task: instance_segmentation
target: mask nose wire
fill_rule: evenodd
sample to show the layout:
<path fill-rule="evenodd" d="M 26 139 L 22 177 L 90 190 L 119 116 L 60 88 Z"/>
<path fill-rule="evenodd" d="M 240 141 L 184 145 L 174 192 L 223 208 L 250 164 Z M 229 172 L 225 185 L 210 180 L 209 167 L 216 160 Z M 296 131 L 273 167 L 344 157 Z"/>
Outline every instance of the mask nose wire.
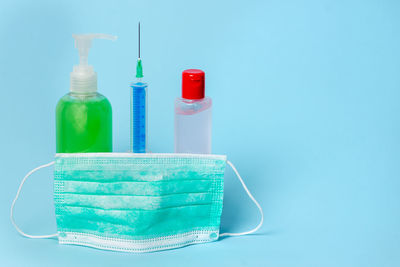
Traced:
<path fill-rule="evenodd" d="M 27 234 L 20 229 L 15 222 L 13 214 L 15 204 L 18 199 L 23 186 L 26 181 L 28 177 L 37 171 L 43 168 L 49 167 L 55 163 L 53 160 L 52 162 L 42 165 L 28 172 L 21 182 L 15 197 L 12 203 L 10 211 L 10 218 L 11 222 L 17 231 L 22 235 L 29 238 L 50 238 L 58 236 L 58 234 L 57 233 L 48 235 L 31 235 Z"/>
<path fill-rule="evenodd" d="M 250 192 L 234 165 L 229 161 L 227 161 L 227 164 L 232 168 L 236 175 L 239 181 L 241 182 L 242 186 L 246 192 L 249 197 L 257 207 L 259 211 L 261 216 L 259 224 L 254 228 L 251 230 L 239 233 L 222 233 L 218 236 L 238 236 L 250 234 L 255 232 L 262 226 L 264 219 L 263 211 L 260 205 Z"/>

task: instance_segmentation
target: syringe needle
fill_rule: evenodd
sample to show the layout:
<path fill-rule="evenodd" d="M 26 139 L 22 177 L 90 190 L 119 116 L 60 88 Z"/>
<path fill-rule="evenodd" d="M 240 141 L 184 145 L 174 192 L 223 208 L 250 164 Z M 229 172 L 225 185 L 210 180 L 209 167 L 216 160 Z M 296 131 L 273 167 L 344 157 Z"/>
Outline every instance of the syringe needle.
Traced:
<path fill-rule="evenodd" d="M 140 21 L 138 24 L 138 56 L 140 60 Z"/>
<path fill-rule="evenodd" d="M 142 64 L 140 54 L 140 21 L 138 24 L 138 57 L 136 71 L 136 78 L 142 78 L 143 76 Z"/>

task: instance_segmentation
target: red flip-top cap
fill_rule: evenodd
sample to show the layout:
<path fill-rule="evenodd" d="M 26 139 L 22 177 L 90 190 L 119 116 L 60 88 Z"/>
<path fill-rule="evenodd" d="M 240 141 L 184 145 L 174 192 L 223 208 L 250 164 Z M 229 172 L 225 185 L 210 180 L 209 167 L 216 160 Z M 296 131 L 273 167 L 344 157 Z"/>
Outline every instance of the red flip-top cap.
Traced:
<path fill-rule="evenodd" d="M 187 99 L 201 99 L 205 97 L 205 74 L 202 70 L 194 69 L 189 69 L 182 72 L 182 98 Z"/>

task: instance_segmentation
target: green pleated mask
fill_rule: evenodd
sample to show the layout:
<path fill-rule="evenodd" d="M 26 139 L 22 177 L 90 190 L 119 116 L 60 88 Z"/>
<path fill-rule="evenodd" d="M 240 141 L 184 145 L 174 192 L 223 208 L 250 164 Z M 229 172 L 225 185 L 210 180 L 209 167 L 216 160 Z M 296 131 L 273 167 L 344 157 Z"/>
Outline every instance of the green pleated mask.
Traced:
<path fill-rule="evenodd" d="M 14 225 L 20 233 L 27 237 L 40 238 L 57 237 L 60 244 L 71 244 L 87 246 L 103 249 L 132 252 L 147 252 L 175 248 L 193 244 L 218 240 L 219 236 L 248 234 L 257 230 L 262 225 L 262 217 L 259 225 L 251 231 L 240 233 L 230 233 L 220 234 L 220 225 L 223 202 L 224 175 L 227 161 L 225 156 L 188 154 L 143 154 L 121 153 L 81 153 L 77 154 L 57 154 L 54 162 L 42 166 L 30 172 L 23 180 L 11 208 L 11 218 Z M 57 233 L 52 235 L 36 236 L 25 234 L 13 221 L 13 208 L 23 184 L 29 175 L 41 168 L 54 164 L 54 198 Z M 262 213 L 261 208 L 249 192 L 233 165 L 228 161 L 236 173 L 246 191 Z"/>

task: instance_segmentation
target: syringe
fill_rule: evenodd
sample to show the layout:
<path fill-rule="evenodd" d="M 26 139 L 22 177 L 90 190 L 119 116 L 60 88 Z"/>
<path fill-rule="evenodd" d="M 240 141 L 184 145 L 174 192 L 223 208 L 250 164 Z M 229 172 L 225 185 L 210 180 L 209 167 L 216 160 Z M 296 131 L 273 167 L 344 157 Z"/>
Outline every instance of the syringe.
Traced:
<path fill-rule="evenodd" d="M 143 76 L 142 62 L 140 56 L 140 21 L 138 27 L 138 58 L 136 70 L 136 75 L 137 81 L 131 84 L 131 147 L 133 153 L 147 153 L 147 83 L 142 82 Z"/>

